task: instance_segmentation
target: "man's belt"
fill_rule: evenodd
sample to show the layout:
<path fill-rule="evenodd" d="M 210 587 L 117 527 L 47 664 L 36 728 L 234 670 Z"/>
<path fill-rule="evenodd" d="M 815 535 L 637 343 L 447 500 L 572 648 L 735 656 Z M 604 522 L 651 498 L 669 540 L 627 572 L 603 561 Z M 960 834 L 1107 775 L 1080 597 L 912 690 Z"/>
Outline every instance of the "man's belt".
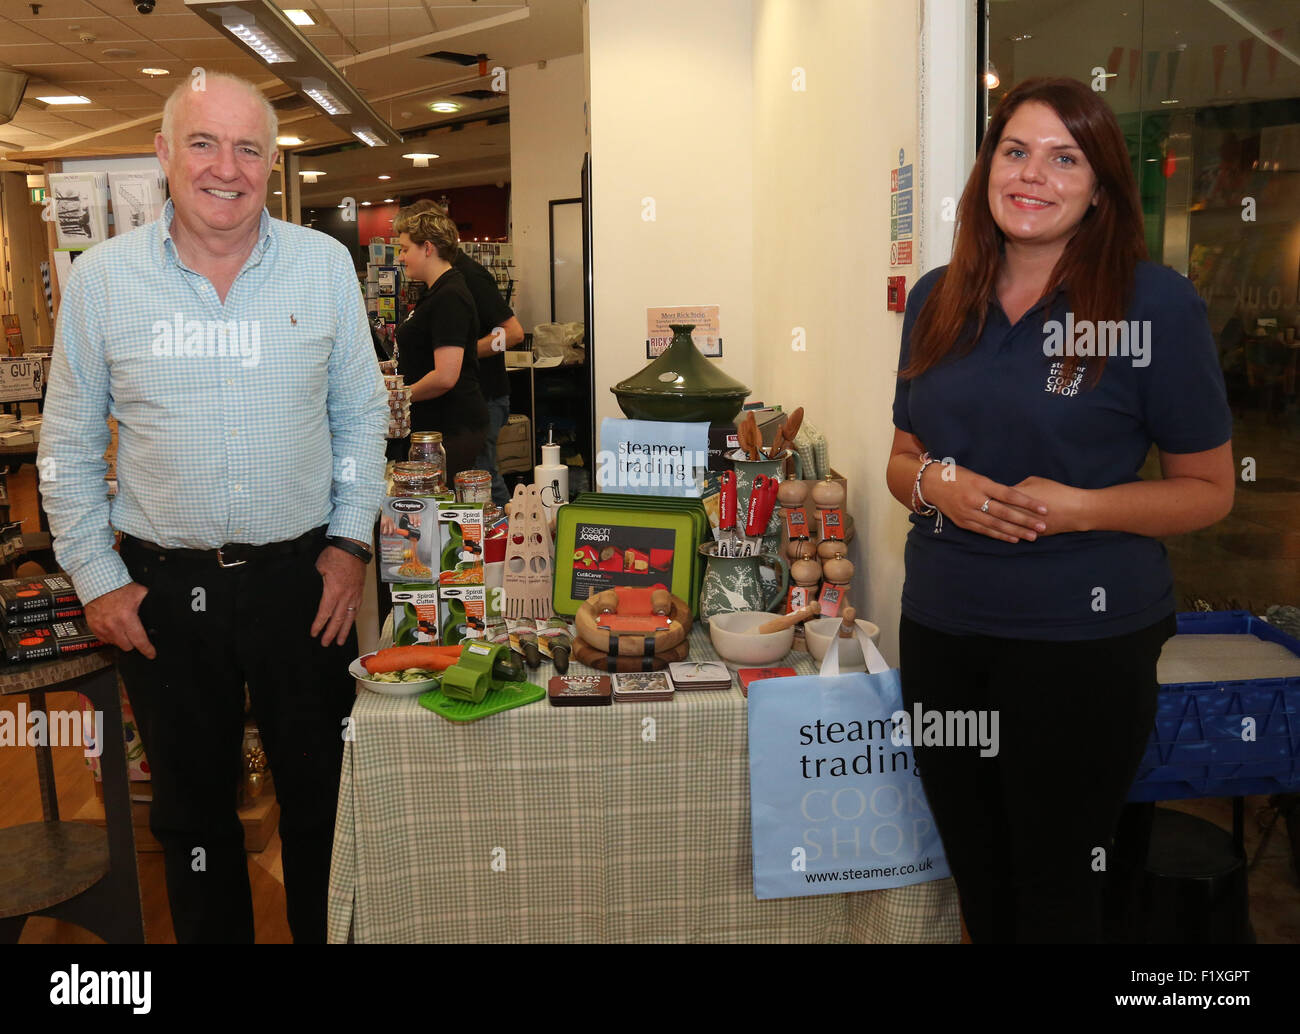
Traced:
<path fill-rule="evenodd" d="M 232 543 L 210 550 L 164 547 L 124 533 L 124 544 L 128 543 L 158 555 L 162 560 L 173 560 L 181 562 L 213 564 L 225 568 L 240 566 L 248 562 L 286 556 L 308 551 L 314 547 L 318 549 L 323 548 L 326 526 L 311 530 L 294 539 L 259 545 Z"/>

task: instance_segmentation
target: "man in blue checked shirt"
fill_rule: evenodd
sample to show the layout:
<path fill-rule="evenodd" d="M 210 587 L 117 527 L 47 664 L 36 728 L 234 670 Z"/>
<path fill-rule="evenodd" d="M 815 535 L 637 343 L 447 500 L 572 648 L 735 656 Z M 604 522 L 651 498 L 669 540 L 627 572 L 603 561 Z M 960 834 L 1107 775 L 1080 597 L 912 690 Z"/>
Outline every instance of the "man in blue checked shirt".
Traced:
<path fill-rule="evenodd" d="M 275 156 L 275 113 L 255 86 L 233 77 L 212 74 L 181 85 L 168 101 L 155 146 L 172 194 L 160 220 L 87 250 L 73 269 L 59 316 L 38 466 L 58 558 L 79 591 L 91 630 L 119 648 L 119 666 L 140 728 L 153 779 L 152 831 L 165 847 L 168 894 L 177 938 L 183 942 L 252 942 L 254 919 L 237 802 L 246 685 L 278 791 L 289 924 L 296 942 L 324 942 L 327 887 L 344 727 L 355 691 L 346 666 L 358 654 L 353 619 L 362 597 L 371 533 L 381 499 L 388 408 L 351 259 L 344 247 L 323 234 L 269 218 L 263 202 Z M 117 497 L 109 504 L 104 483 L 108 414 L 118 421 Z M 114 529 L 124 532 L 120 554 L 114 551 Z"/>

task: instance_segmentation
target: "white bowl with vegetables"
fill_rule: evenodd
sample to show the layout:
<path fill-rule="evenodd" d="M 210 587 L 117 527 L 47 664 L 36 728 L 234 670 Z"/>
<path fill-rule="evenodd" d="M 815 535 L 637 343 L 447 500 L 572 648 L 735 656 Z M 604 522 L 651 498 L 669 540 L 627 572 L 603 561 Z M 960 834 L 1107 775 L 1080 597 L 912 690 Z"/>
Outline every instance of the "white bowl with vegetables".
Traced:
<path fill-rule="evenodd" d="M 363 687 L 380 694 L 394 696 L 407 696 L 420 694 L 441 684 L 441 673 L 415 668 L 370 674 L 364 666 L 364 661 L 374 654 L 368 654 L 353 661 L 349 666 L 349 672 Z"/>

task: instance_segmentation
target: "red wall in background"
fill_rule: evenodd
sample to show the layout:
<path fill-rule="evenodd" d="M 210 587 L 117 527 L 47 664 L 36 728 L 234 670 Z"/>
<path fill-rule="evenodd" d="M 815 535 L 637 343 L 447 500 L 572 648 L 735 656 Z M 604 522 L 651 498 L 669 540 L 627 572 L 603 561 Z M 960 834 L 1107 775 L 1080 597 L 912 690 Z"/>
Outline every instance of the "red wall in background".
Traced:
<path fill-rule="evenodd" d="M 492 239 L 505 238 L 508 233 L 508 209 L 509 189 L 486 185 L 469 187 L 427 191 L 408 196 L 403 192 L 396 194 L 405 206 L 426 197 L 437 203 L 445 194 L 450 207 L 451 214 L 463 239 Z M 357 227 L 360 246 L 364 248 L 374 236 L 387 240 L 392 234 L 392 222 L 400 208 L 398 204 L 377 205 L 357 208 Z"/>
<path fill-rule="evenodd" d="M 360 245 L 364 248 L 368 245 L 372 237 L 379 237 L 387 241 L 392 234 L 392 221 L 396 216 L 400 206 L 396 204 L 384 205 L 380 204 L 367 207 L 357 207 L 357 226 Z"/>
<path fill-rule="evenodd" d="M 408 196 L 403 192 L 401 196 L 406 205 L 426 197 L 436 202 L 444 195 L 448 198 L 451 217 L 455 221 L 463 239 L 492 239 L 505 238 L 508 234 L 508 214 L 509 186 L 499 188 L 493 185 L 466 187 L 424 191 Z"/>

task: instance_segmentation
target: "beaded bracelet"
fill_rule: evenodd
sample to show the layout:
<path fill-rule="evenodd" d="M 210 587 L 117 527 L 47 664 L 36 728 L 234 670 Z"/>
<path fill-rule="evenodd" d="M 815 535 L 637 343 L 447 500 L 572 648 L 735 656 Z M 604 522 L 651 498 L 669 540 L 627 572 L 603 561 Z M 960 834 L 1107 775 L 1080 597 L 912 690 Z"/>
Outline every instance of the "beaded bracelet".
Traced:
<path fill-rule="evenodd" d="M 934 506 L 930 504 L 924 499 L 920 488 L 922 476 L 927 467 L 936 460 L 926 452 L 920 456 L 921 464 L 914 481 L 912 496 L 912 510 L 920 516 L 934 516 L 936 520 L 934 530 L 936 534 L 941 533 L 943 524 L 943 514 Z"/>
<path fill-rule="evenodd" d="M 912 493 L 911 509 L 920 516 L 933 516 L 937 510 L 925 501 L 921 493 L 920 486 L 922 475 L 929 465 L 936 461 L 926 452 L 920 456 L 921 464 L 915 477 Z"/>

